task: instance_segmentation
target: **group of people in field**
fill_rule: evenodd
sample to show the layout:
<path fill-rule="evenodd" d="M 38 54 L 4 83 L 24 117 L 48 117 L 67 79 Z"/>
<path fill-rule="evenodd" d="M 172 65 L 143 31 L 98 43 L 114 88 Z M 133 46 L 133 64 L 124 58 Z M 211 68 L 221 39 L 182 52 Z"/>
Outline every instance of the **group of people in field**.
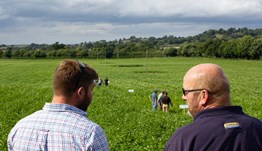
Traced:
<path fill-rule="evenodd" d="M 7 142 L 9 151 L 31 151 L 36 150 L 40 151 L 55 150 L 68 150 L 73 151 L 77 150 L 88 151 L 109 151 L 109 145 L 105 133 L 101 126 L 88 119 L 86 111 L 91 103 L 93 96 L 92 92 L 99 77 L 96 71 L 88 65 L 76 60 L 63 60 L 56 69 L 53 76 L 53 97 L 50 103 L 46 103 L 42 109 L 22 119 L 13 127 L 8 136 Z M 221 67 L 215 64 L 207 63 L 194 66 L 188 70 L 183 79 L 182 94 L 182 98 L 188 106 L 188 111 L 193 118 L 193 122 L 176 130 L 168 140 L 163 148 L 166 151 L 262 151 L 262 123 L 259 119 L 246 115 L 240 106 L 232 106 L 230 99 L 230 91 L 229 82 Z M 162 92 L 161 97 L 157 97 L 157 89 L 150 96 L 152 103 L 152 109 L 155 110 L 158 106 L 163 110 L 168 112 L 168 107 L 171 102 L 170 98 L 168 99 L 167 92 Z M 161 99 L 157 103 L 157 98 Z"/>
<path fill-rule="evenodd" d="M 97 85 L 100 86 L 102 86 L 104 82 L 105 86 L 108 86 L 109 82 L 109 80 L 107 76 L 103 82 L 103 79 L 99 77 L 97 81 Z"/>
<path fill-rule="evenodd" d="M 152 111 L 155 111 L 158 107 L 161 111 L 165 112 L 169 112 L 169 110 L 170 106 L 174 106 L 173 105 L 169 96 L 168 97 L 168 92 L 166 91 L 162 91 L 161 93 L 157 94 L 158 90 L 156 88 L 151 94 L 149 97 L 151 101 L 152 105 Z"/>

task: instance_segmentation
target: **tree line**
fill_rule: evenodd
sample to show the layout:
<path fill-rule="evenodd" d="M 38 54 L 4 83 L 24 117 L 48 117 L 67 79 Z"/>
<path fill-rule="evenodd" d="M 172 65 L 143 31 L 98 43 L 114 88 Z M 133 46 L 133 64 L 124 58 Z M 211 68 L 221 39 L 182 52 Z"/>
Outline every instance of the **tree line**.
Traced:
<path fill-rule="evenodd" d="M 57 42 L 53 44 L 37 44 L 33 43 L 29 45 L 6 45 L 4 44 L 0 45 L 0 58 L 119 58 L 142 57 L 172 57 L 176 56 L 193 57 L 205 57 L 228 58 L 253 59 L 260 59 L 262 52 L 262 29 L 234 28 L 230 28 L 226 30 L 222 29 L 216 30 L 211 29 L 195 36 L 181 37 L 176 37 L 172 35 L 156 38 L 154 37 L 144 38 L 132 36 L 126 39 L 126 38 L 110 41 L 102 40 L 94 42 L 82 42 L 78 44 L 65 44 Z"/>

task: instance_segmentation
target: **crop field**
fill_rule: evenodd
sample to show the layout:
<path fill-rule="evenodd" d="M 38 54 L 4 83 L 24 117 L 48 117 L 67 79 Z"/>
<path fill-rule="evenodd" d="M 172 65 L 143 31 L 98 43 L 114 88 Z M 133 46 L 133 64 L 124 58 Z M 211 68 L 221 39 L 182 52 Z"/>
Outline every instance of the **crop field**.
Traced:
<path fill-rule="evenodd" d="M 187 115 L 184 110 L 179 108 L 179 104 L 186 104 L 181 98 L 182 79 L 187 70 L 194 65 L 201 63 L 215 63 L 221 66 L 224 70 L 229 79 L 231 86 L 231 100 L 233 105 L 241 105 L 246 113 L 262 120 L 262 61 L 234 60 L 198 58 L 140 58 L 138 59 L 78 59 L 88 64 L 97 70 L 99 75 L 103 80 L 107 76 L 110 82 L 108 86 L 99 86 L 94 89 L 94 96 L 91 104 L 88 110 L 88 118 L 97 123 L 104 129 L 109 143 L 110 150 L 145 151 L 158 151 L 162 150 L 167 140 L 177 128 L 192 122 L 192 118 Z M 0 59 L 0 150 L 7 150 L 7 137 L 9 132 L 16 122 L 22 118 L 42 108 L 45 102 L 50 102 L 52 98 L 52 87 L 51 82 L 53 72 L 61 59 L 29 60 L 12 60 Z M 156 87 L 160 91 L 167 90 L 173 104 L 169 113 L 164 113 L 159 110 L 151 112 L 151 102 L 148 97 Z M 127 90 L 135 90 L 131 93 Z"/>

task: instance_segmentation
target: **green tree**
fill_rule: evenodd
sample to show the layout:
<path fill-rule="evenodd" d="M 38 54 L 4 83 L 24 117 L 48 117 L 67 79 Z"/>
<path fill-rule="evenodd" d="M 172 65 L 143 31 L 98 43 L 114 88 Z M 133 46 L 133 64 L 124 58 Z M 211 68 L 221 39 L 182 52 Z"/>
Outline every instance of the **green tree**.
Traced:
<path fill-rule="evenodd" d="M 20 50 L 15 50 L 13 51 L 12 52 L 12 57 L 15 58 L 19 58 L 20 56 Z"/>
<path fill-rule="evenodd" d="M 24 57 L 27 58 L 31 58 L 33 55 L 33 51 L 31 51 L 27 50 L 24 54 Z"/>
<path fill-rule="evenodd" d="M 72 50 L 70 49 L 68 50 L 67 51 L 67 56 L 71 58 L 75 58 L 76 57 L 78 52 L 76 50 Z"/>
<path fill-rule="evenodd" d="M 57 57 L 62 58 L 60 57 L 65 57 L 66 55 L 66 51 L 62 49 L 61 49 L 57 51 Z"/>
<path fill-rule="evenodd" d="M 221 45 L 220 50 L 221 48 L 221 57 L 226 58 L 237 58 L 237 41 L 233 39 L 232 40 L 224 41 Z"/>
<path fill-rule="evenodd" d="M 196 49 L 197 51 L 196 47 L 197 48 L 195 44 L 191 43 L 186 43 L 188 44 L 185 44 L 181 47 L 180 47 L 179 51 L 180 49 L 179 54 L 186 57 L 188 57 L 197 56 Z"/>
<path fill-rule="evenodd" d="M 63 44 L 59 44 L 59 42 L 56 42 L 50 46 L 55 50 L 64 49 L 65 47 L 65 45 Z"/>
<path fill-rule="evenodd" d="M 262 38 L 261 38 L 254 40 L 251 46 L 251 48 L 249 52 L 249 54 L 250 58 L 248 59 L 258 59 L 256 60 L 260 59 L 260 58 L 262 54 Z"/>
<path fill-rule="evenodd" d="M 218 51 L 218 49 L 222 41 L 219 39 L 211 39 L 207 40 L 207 41 L 203 43 L 202 48 L 204 52 L 205 56 L 218 57 L 220 57 L 220 55 Z"/>
<path fill-rule="evenodd" d="M 172 57 L 177 56 L 177 49 L 175 48 L 168 48 L 166 52 L 165 51 L 166 56 L 171 56 Z"/>
<path fill-rule="evenodd" d="M 50 52 L 49 50 L 47 56 L 51 58 L 56 58 L 57 56 L 57 51 L 55 50 L 51 50 Z"/>
<path fill-rule="evenodd" d="M 20 56 L 18 57 L 23 58 L 25 57 L 26 50 L 25 49 L 21 49 L 20 52 Z"/>
<path fill-rule="evenodd" d="M 88 57 L 89 55 L 89 51 L 86 49 L 82 49 L 81 51 L 80 49 L 79 56 L 82 57 Z"/>
<path fill-rule="evenodd" d="M 3 52 L 4 51 L 0 50 L 0 58 L 2 58 Z"/>
<path fill-rule="evenodd" d="M 251 46 L 254 40 L 254 38 L 250 36 L 245 36 L 237 40 L 237 48 L 236 53 L 238 58 L 250 58 L 249 53 L 251 50 Z"/>
<path fill-rule="evenodd" d="M 35 58 L 46 58 L 46 54 L 45 51 L 37 50 L 33 52 L 35 53 L 33 54 Z"/>
<path fill-rule="evenodd" d="M 11 58 L 12 56 L 12 51 L 9 47 L 5 52 L 4 54 L 6 58 Z"/>

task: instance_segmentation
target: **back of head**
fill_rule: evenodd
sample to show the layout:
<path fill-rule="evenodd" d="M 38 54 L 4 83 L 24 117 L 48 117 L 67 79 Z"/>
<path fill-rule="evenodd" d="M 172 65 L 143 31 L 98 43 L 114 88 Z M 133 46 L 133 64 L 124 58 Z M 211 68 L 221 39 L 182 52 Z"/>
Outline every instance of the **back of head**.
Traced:
<path fill-rule="evenodd" d="M 77 61 L 78 60 L 62 60 L 56 69 L 53 76 L 53 91 L 54 95 L 58 96 L 62 96 L 69 99 L 77 88 L 81 86 L 88 88 L 91 83 L 96 79 L 98 79 L 98 75 L 95 70 L 87 65 Z"/>
<path fill-rule="evenodd" d="M 193 67 L 188 71 L 184 78 L 186 81 L 191 83 L 193 88 L 200 89 L 207 89 L 210 95 L 209 104 L 211 104 L 215 106 L 222 106 L 229 105 L 230 103 L 230 89 L 229 82 L 222 69 L 222 68 L 215 64 L 212 64 L 209 63 L 205 64 L 200 64 Z"/>

